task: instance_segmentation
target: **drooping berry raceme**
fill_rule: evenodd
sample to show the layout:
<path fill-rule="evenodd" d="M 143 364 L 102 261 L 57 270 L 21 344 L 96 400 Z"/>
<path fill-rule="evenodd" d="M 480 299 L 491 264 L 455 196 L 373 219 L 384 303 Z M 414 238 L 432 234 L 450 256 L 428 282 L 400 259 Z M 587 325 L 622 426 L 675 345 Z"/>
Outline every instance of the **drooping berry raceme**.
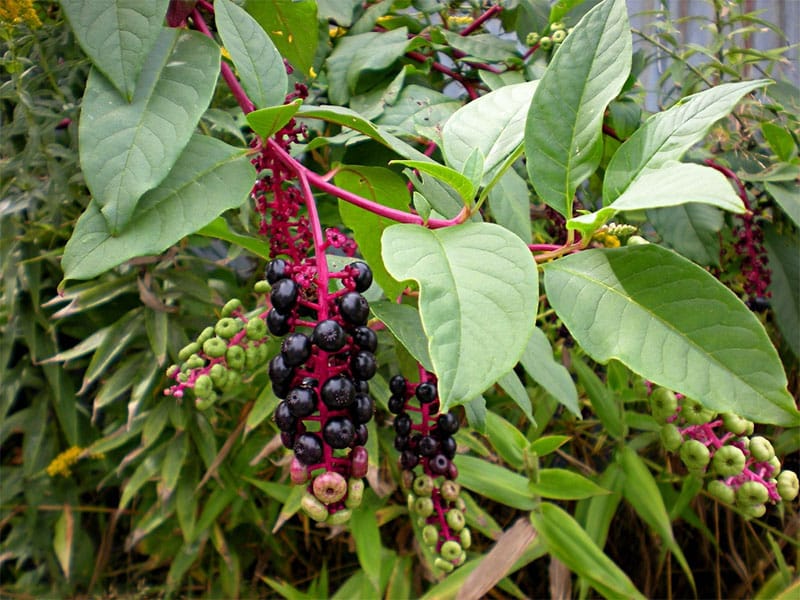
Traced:
<path fill-rule="evenodd" d="M 451 413 L 439 413 L 439 401 L 435 376 L 420 369 L 421 383 L 411 383 L 399 374 L 390 380 L 389 410 L 394 413 L 395 447 L 400 453 L 400 466 L 406 473 L 405 477 L 410 488 L 408 495 L 408 507 L 411 514 L 416 516 L 423 540 L 437 555 L 433 565 L 437 570 L 447 573 L 464 563 L 471 540 L 471 532 L 465 525 L 465 504 L 460 495 L 460 486 L 455 481 L 459 472 L 452 460 L 457 449 L 453 436 L 459 429 L 458 419 Z"/>
<path fill-rule="evenodd" d="M 298 263 L 290 258 L 276 258 L 267 265 L 266 278 L 272 283 L 271 306 L 266 322 L 272 334 L 283 337 L 280 353 L 269 362 L 269 375 L 273 390 L 280 400 L 274 415 L 284 446 L 294 451 L 291 473 L 293 483 L 308 486 L 302 504 L 305 512 L 315 520 L 335 524 L 346 523 L 352 509 L 360 504 L 368 461 L 364 445 L 367 440 L 367 424 L 374 414 L 374 402 L 369 393 L 369 381 L 376 371 L 377 336 L 366 324 L 370 308 L 361 293 L 372 283 L 371 269 L 361 261 L 352 262 L 340 272 L 326 273 L 327 278 L 341 280 L 342 288 L 336 292 L 322 291 L 315 260 L 305 258 Z M 332 245 L 339 242 L 336 233 L 327 240 Z"/>
<path fill-rule="evenodd" d="M 797 497 L 800 486 L 797 475 L 790 470 L 783 470 L 772 445 L 766 438 L 753 435 L 753 422 L 732 414 L 718 415 L 695 401 L 675 394 L 664 388 L 657 388 L 650 393 L 650 407 L 654 418 L 662 424 L 661 439 L 666 450 L 677 453 L 691 474 L 701 477 L 711 477 L 706 489 L 712 496 L 727 504 L 735 504 L 747 518 L 760 517 L 766 513 L 766 504 L 792 500 Z"/>

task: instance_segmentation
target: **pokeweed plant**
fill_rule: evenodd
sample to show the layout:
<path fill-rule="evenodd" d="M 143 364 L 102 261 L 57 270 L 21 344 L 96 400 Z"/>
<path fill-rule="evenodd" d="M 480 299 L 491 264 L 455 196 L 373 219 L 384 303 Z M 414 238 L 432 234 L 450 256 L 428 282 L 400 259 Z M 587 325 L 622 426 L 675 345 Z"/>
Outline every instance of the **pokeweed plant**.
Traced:
<path fill-rule="evenodd" d="M 26 470 L 16 470 L 8 498 L 30 497 L 24 509 L 2 508 L 15 534 L 3 541 L 3 561 L 21 589 L 40 589 L 59 577 L 74 590 L 94 586 L 115 560 L 115 538 L 150 561 L 139 569 L 170 594 L 195 584 L 211 596 L 248 596 L 264 586 L 294 598 L 298 569 L 318 569 L 306 594 L 327 597 L 331 576 L 296 534 L 297 522 L 322 521 L 311 550 L 328 558 L 322 536 L 352 537 L 360 568 L 337 581 L 340 597 L 480 595 L 496 584 L 509 595 L 536 594 L 521 570 L 543 556 L 575 573 L 583 597 L 592 589 L 606 597 L 667 595 L 673 583 L 653 586 L 633 566 L 604 553 L 614 516 L 631 509 L 667 550 L 654 560 L 681 566 L 684 589 L 698 591 L 691 562 L 672 527 L 680 518 L 710 536 L 695 505 L 703 490 L 746 519 L 778 518 L 792 510 L 798 479 L 774 454 L 795 452 L 800 413 L 787 387 L 786 363 L 796 379 L 796 213 L 786 183 L 797 177 L 796 110 L 768 101 L 771 79 L 744 81 L 723 69 L 699 79 L 670 107 L 643 119 L 626 2 L 502 2 L 484 8 L 471 3 L 182 0 L 61 1 L 50 18 L 65 16 L 90 65 L 78 115 L 62 125 L 77 135 L 82 181 L 70 205 L 77 217 L 61 256 L 62 282 L 43 309 L 38 286 L 28 292 L 38 324 L 60 322 L 48 341 L 14 315 L 7 330 L 23 330 L 31 360 L 5 359 L 18 379 L 42 362 L 65 450 L 35 453 L 48 407 L 12 387 L 3 407 L 14 423 L 34 419 L 41 429 L 23 429 Z M 769 590 L 785 585 L 790 572 L 780 548 L 797 542 L 763 519 L 778 569 Z M 80 497 L 95 487 L 111 491 L 105 520 L 83 525 Z M 21 266 L 5 280 L 29 287 L 33 265 L 31 242 L 3 247 Z M 53 537 L 30 552 L 20 545 L 22 510 Z M 783 361 L 753 308 L 771 292 Z M 17 52 L 24 42 L 48 64 L 35 32 L 17 39 L 18 17 L 8 14 L 3 39 Z M 26 123 L 35 118 L 24 92 L 33 84 L 13 61 L 6 64 Z M 698 148 L 729 119 L 750 124 L 741 139 Z M 95 559 L 81 548 L 96 526 L 104 531 Z M 55 367 L 58 362 L 77 365 L 79 391 Z M 380 534 L 389 528 L 413 533 L 396 545 Z M 425 566 L 431 585 L 414 579 L 414 556 Z M 763 138 L 757 158 L 735 160 Z M 728 232 L 716 254 L 709 233 Z M 657 452 L 659 438 L 684 466 Z M 49 493 L 60 510 L 41 513 Z M 7 288 L 6 314 L 14 314 L 14 294 Z M 751 421 L 775 442 L 753 435 Z M 700 241 L 679 234 L 690 227 Z M 22 224 L 3 219 L 10 232 Z"/>

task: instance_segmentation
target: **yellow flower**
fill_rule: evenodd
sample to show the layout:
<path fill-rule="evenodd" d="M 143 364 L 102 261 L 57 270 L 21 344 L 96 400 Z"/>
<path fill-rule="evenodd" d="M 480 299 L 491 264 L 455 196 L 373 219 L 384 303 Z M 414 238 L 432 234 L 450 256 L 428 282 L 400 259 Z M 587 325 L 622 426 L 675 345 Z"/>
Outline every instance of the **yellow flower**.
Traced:
<path fill-rule="evenodd" d="M 77 446 L 72 446 L 55 457 L 47 467 L 46 472 L 50 477 L 54 477 L 60 475 L 66 478 L 72 474 L 71 467 L 79 461 L 83 448 Z"/>
<path fill-rule="evenodd" d="M 606 235 L 603 240 L 603 243 L 606 248 L 617 248 L 621 245 L 620 241 L 618 237 L 614 235 Z"/>
<path fill-rule="evenodd" d="M 16 25 L 24 23 L 31 28 L 37 28 L 42 24 L 33 6 L 33 0 L 0 0 L 0 20 L 11 25 Z"/>

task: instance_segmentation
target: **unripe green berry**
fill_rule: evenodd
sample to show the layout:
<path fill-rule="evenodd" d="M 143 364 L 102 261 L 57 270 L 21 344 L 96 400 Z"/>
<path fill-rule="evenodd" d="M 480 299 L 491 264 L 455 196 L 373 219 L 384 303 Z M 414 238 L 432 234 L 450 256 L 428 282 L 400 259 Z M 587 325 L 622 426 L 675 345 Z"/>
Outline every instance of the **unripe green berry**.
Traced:
<path fill-rule="evenodd" d="M 326 506 L 315 497 L 307 492 L 301 500 L 301 507 L 307 515 L 316 521 L 321 522 L 326 520 L 329 515 Z"/>
<path fill-rule="evenodd" d="M 358 478 L 350 478 L 348 484 L 347 497 L 345 501 L 345 506 L 352 509 L 357 507 L 361 504 L 365 487 L 362 479 Z"/>
<path fill-rule="evenodd" d="M 759 462 L 764 462 L 768 461 L 775 456 L 774 448 L 770 442 L 765 438 L 761 436 L 753 436 L 750 440 L 748 448 L 753 459 Z"/>
<path fill-rule="evenodd" d="M 564 30 L 567 28 L 566 27 L 564 23 L 559 21 L 557 21 L 550 24 L 550 30 L 553 31 L 557 31 Z"/>
<path fill-rule="evenodd" d="M 225 356 L 227 365 L 231 369 L 239 370 L 244 367 L 245 359 L 245 352 L 243 348 L 239 346 L 232 346 L 228 348 Z"/>
<path fill-rule="evenodd" d="M 434 546 L 438 541 L 439 535 L 437 530 L 434 525 L 429 524 L 422 528 L 422 535 L 423 541 L 426 545 L 430 546 Z"/>
<path fill-rule="evenodd" d="M 736 446 L 727 445 L 719 448 L 714 454 L 712 461 L 712 466 L 717 474 L 723 477 L 731 477 L 740 474 L 745 467 L 746 457 L 744 453 Z"/>
<path fill-rule="evenodd" d="M 714 419 L 716 413 L 704 407 L 698 401 L 686 398 L 683 403 L 681 414 L 689 424 L 695 425 L 699 425 L 707 423 Z"/>
<path fill-rule="evenodd" d="M 219 320 L 215 326 L 215 333 L 222 338 L 229 339 L 240 331 L 242 324 L 239 320 L 229 317 L 224 317 Z"/>
<path fill-rule="evenodd" d="M 250 371 L 254 370 L 260 364 L 259 360 L 260 354 L 257 347 L 250 345 L 245 350 L 245 369 Z"/>
<path fill-rule="evenodd" d="M 555 44 L 558 44 L 564 41 L 567 35 L 566 30 L 557 30 L 552 33 L 552 39 Z"/>
<path fill-rule="evenodd" d="M 211 378 L 213 382 L 216 386 L 221 387 L 221 385 L 225 380 L 227 376 L 227 370 L 224 365 L 220 363 L 215 363 L 211 368 L 208 374 Z"/>
<path fill-rule="evenodd" d="M 352 515 L 352 510 L 345 508 L 347 509 L 342 509 L 333 514 L 329 515 L 325 522 L 331 525 L 342 525 L 346 523 L 350 520 Z"/>
<path fill-rule="evenodd" d="M 740 507 L 741 512 L 743 513 L 746 518 L 759 518 L 763 516 L 766 512 L 766 506 L 763 504 L 754 504 Z"/>
<path fill-rule="evenodd" d="M 203 398 L 198 397 L 195 401 L 195 405 L 196 409 L 200 411 L 204 411 L 210 408 L 214 405 L 218 398 L 218 396 L 215 392 L 211 392 L 207 397 Z"/>
<path fill-rule="evenodd" d="M 256 340 L 263 339 L 267 333 L 267 326 L 263 319 L 256 317 L 247 322 L 246 328 L 246 334 L 249 340 Z"/>
<path fill-rule="evenodd" d="M 178 353 L 178 357 L 180 361 L 187 361 L 190 357 L 201 349 L 200 343 L 192 342 L 183 347 Z"/>
<path fill-rule="evenodd" d="M 667 451 L 674 452 L 678 450 L 683 442 L 683 436 L 677 426 L 671 423 L 668 423 L 661 427 L 660 434 L 662 444 Z"/>
<path fill-rule="evenodd" d="M 460 531 L 459 536 L 460 542 L 463 549 L 468 549 L 471 545 L 471 533 L 469 528 L 465 528 Z"/>
<path fill-rule="evenodd" d="M 413 483 L 413 490 L 416 495 L 421 496 L 430 496 L 434 488 L 434 481 L 430 476 L 423 474 L 416 477 Z"/>
<path fill-rule="evenodd" d="M 715 498 L 726 504 L 733 504 L 736 498 L 736 494 L 735 490 L 720 480 L 711 480 L 708 485 L 708 492 Z"/>
<path fill-rule="evenodd" d="M 232 314 L 237 310 L 241 308 L 242 302 L 238 299 L 235 298 L 230 300 L 222 307 L 221 312 L 222 317 L 228 317 Z"/>
<path fill-rule="evenodd" d="M 462 551 L 458 557 L 454 560 L 454 565 L 457 567 L 462 565 L 466 560 L 466 552 Z"/>
<path fill-rule="evenodd" d="M 196 342 L 201 345 L 206 341 L 214 336 L 214 327 L 208 326 L 203 330 L 197 338 Z"/>
<path fill-rule="evenodd" d="M 737 436 L 748 435 L 752 434 L 752 422 L 737 415 L 730 413 L 725 413 L 721 415 L 725 429 Z M 751 433 L 747 433 L 749 429 Z"/>
<path fill-rule="evenodd" d="M 649 400 L 651 411 L 655 419 L 663 423 L 668 418 L 674 415 L 677 409 L 678 403 L 675 394 L 669 389 L 659 387 L 653 390 Z"/>
<path fill-rule="evenodd" d="M 794 500 L 800 491 L 800 482 L 796 473 L 789 470 L 784 470 L 777 476 L 777 491 L 781 498 L 783 500 L 787 502 Z"/>
<path fill-rule="evenodd" d="M 546 51 L 552 48 L 553 44 L 551 37 L 547 36 L 542 36 L 539 42 L 540 46 L 542 50 Z"/>
<path fill-rule="evenodd" d="M 414 504 L 414 508 L 413 512 L 422 517 L 426 518 L 430 516 L 433 512 L 434 508 L 433 500 L 429 497 L 418 497 Z"/>
<path fill-rule="evenodd" d="M 465 518 L 463 512 L 457 509 L 453 508 L 446 513 L 446 521 L 449 527 L 453 530 L 457 532 L 463 529 L 465 525 Z"/>
<path fill-rule="evenodd" d="M 203 358 L 196 354 L 192 354 L 186 361 L 185 365 L 188 370 L 199 368 L 205 365 L 205 362 Z"/>
<path fill-rule="evenodd" d="M 166 377 L 173 378 L 180 370 L 180 368 L 176 365 L 172 365 L 167 369 L 166 373 Z"/>
<path fill-rule="evenodd" d="M 219 337 L 213 337 L 207 340 L 203 344 L 203 352 L 211 358 L 218 358 L 224 356 L 227 350 L 227 345 L 226 341 Z"/>
<path fill-rule="evenodd" d="M 757 481 L 747 481 L 740 486 L 736 492 L 736 500 L 737 504 L 743 507 L 761 504 L 765 503 L 769 498 L 769 494 L 767 488 L 761 483 Z"/>
<path fill-rule="evenodd" d="M 629 246 L 634 246 L 647 245 L 651 243 L 641 236 L 637 235 L 633 235 L 628 238 L 626 245 Z M 571 28 L 568 32 L 571 33 Z"/>
<path fill-rule="evenodd" d="M 777 473 L 779 473 L 782 467 L 780 459 L 776 456 L 771 457 L 767 462 L 772 468 L 772 477 L 777 476 Z"/>
<path fill-rule="evenodd" d="M 462 549 L 459 543 L 453 540 L 450 540 L 443 543 L 440 550 L 440 553 L 443 558 L 449 561 L 452 561 L 458 558 L 462 551 Z"/>
<path fill-rule="evenodd" d="M 416 496 L 413 494 L 409 493 L 407 497 L 407 508 L 410 513 L 414 513 L 414 504 L 416 500 Z"/>
<path fill-rule="evenodd" d="M 434 561 L 434 567 L 439 570 L 449 573 L 453 571 L 455 567 L 452 563 L 445 560 L 443 558 L 437 557 Z"/>
<path fill-rule="evenodd" d="M 465 512 L 466 510 L 466 503 L 463 498 L 460 496 L 456 499 L 455 504 L 455 508 L 461 512 Z"/>
<path fill-rule="evenodd" d="M 537 32 L 530 32 L 526 37 L 526 44 L 529 46 L 534 46 L 540 39 L 540 34 Z"/>
<path fill-rule="evenodd" d="M 269 293 L 271 289 L 269 282 L 265 280 L 260 280 L 254 284 L 253 289 L 255 293 L 261 295 Z"/>
<path fill-rule="evenodd" d="M 686 465 L 688 469 L 696 471 L 704 470 L 710 461 L 710 453 L 707 447 L 701 442 L 697 440 L 688 440 L 680 446 L 680 455 L 682 462 Z"/>
<path fill-rule="evenodd" d="M 442 498 L 447 501 L 455 501 L 459 497 L 460 491 L 460 485 L 453 481 L 449 480 L 443 482 L 441 486 L 440 491 Z"/>
<path fill-rule="evenodd" d="M 213 382 L 208 374 L 201 375 L 195 380 L 193 390 L 197 398 L 208 398 L 213 392 Z"/>

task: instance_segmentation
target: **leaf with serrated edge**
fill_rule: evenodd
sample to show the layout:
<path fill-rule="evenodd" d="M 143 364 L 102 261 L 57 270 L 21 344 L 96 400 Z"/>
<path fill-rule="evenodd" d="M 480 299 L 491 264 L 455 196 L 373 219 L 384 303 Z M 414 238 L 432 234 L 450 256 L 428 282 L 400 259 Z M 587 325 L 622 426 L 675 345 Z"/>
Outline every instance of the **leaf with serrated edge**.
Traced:
<path fill-rule="evenodd" d="M 194 128 L 210 102 L 218 76 L 220 51 L 215 42 L 196 32 L 164 28 L 146 61 L 132 101 L 128 103 L 96 69 L 90 72 L 83 100 L 79 129 L 81 167 L 94 200 L 113 233 L 120 233 L 129 222 L 142 195 L 159 184 L 167 175 L 180 154 L 191 138 Z"/>
<path fill-rule="evenodd" d="M 287 91 L 288 79 L 283 59 L 273 43 L 258 22 L 243 9 L 234 4 L 229 0 L 217 0 L 214 5 L 215 11 L 215 21 L 222 41 L 237 68 L 242 84 L 250 99 L 256 107 L 263 108 L 282 104 Z"/>
<path fill-rule="evenodd" d="M 628 186 L 646 170 L 656 169 L 670 161 L 677 160 L 690 148 L 704 137 L 711 126 L 730 112 L 744 94 L 770 83 L 769 79 L 745 82 L 721 84 L 710 89 L 687 97 L 669 109 L 651 116 L 632 136 L 621 145 L 612 158 L 607 168 L 603 185 L 603 201 L 607 205 L 617 199 Z"/>
<path fill-rule="evenodd" d="M 442 130 L 443 150 L 447 165 L 461 171 L 470 155 L 476 148 L 484 155 L 484 169 L 481 183 L 484 185 L 492 179 L 505 160 L 523 140 L 525 131 L 525 121 L 530 103 L 539 82 L 535 81 L 506 86 L 466 104 L 448 119 Z"/>
<path fill-rule="evenodd" d="M 587 13 L 561 45 L 539 83 L 531 104 L 525 128 L 525 149 L 528 173 L 536 191 L 547 204 L 565 216 L 571 217 L 573 197 L 576 187 L 595 171 L 602 158 L 601 128 L 606 105 L 617 96 L 628 76 L 631 65 L 632 42 L 624 0 L 605 0 Z"/>
<path fill-rule="evenodd" d="M 212 138 L 196 135 L 178 160 L 169 177 L 162 185 L 143 196 L 130 227 L 117 237 L 112 235 L 95 202 L 91 202 L 78 221 L 65 249 L 62 264 L 66 279 L 89 279 L 133 257 L 160 253 L 183 237 L 196 231 L 227 209 L 238 207 L 245 201 L 255 178 L 255 171 L 242 150 Z"/>
<path fill-rule="evenodd" d="M 161 31 L 169 0 L 61 0 L 60 4 L 81 47 L 91 59 L 93 64 L 109 79 L 127 101 L 133 97 L 137 81 L 147 56 L 154 45 Z"/>
<path fill-rule="evenodd" d="M 469 223 L 433 231 L 416 225 L 399 224 L 385 229 L 383 236 L 383 259 L 389 273 L 399 280 L 415 279 L 420 285 L 419 307 L 423 326 L 429 339 L 429 351 L 439 382 L 442 410 L 470 401 L 515 366 L 524 350 L 533 328 L 538 298 L 538 276 L 536 266 L 527 247 L 518 237 L 498 225 L 486 223 Z"/>
<path fill-rule="evenodd" d="M 800 416 L 786 387 L 787 382 L 779 357 L 761 324 L 736 296 L 704 270 L 672 252 L 651 244 L 610 250 L 588 250 L 545 264 L 545 287 L 549 301 L 580 345 L 593 359 L 604 363 L 614 358 L 654 383 L 684 394 L 714 410 L 739 414 L 754 421 L 792 426 L 800 423 Z"/>

